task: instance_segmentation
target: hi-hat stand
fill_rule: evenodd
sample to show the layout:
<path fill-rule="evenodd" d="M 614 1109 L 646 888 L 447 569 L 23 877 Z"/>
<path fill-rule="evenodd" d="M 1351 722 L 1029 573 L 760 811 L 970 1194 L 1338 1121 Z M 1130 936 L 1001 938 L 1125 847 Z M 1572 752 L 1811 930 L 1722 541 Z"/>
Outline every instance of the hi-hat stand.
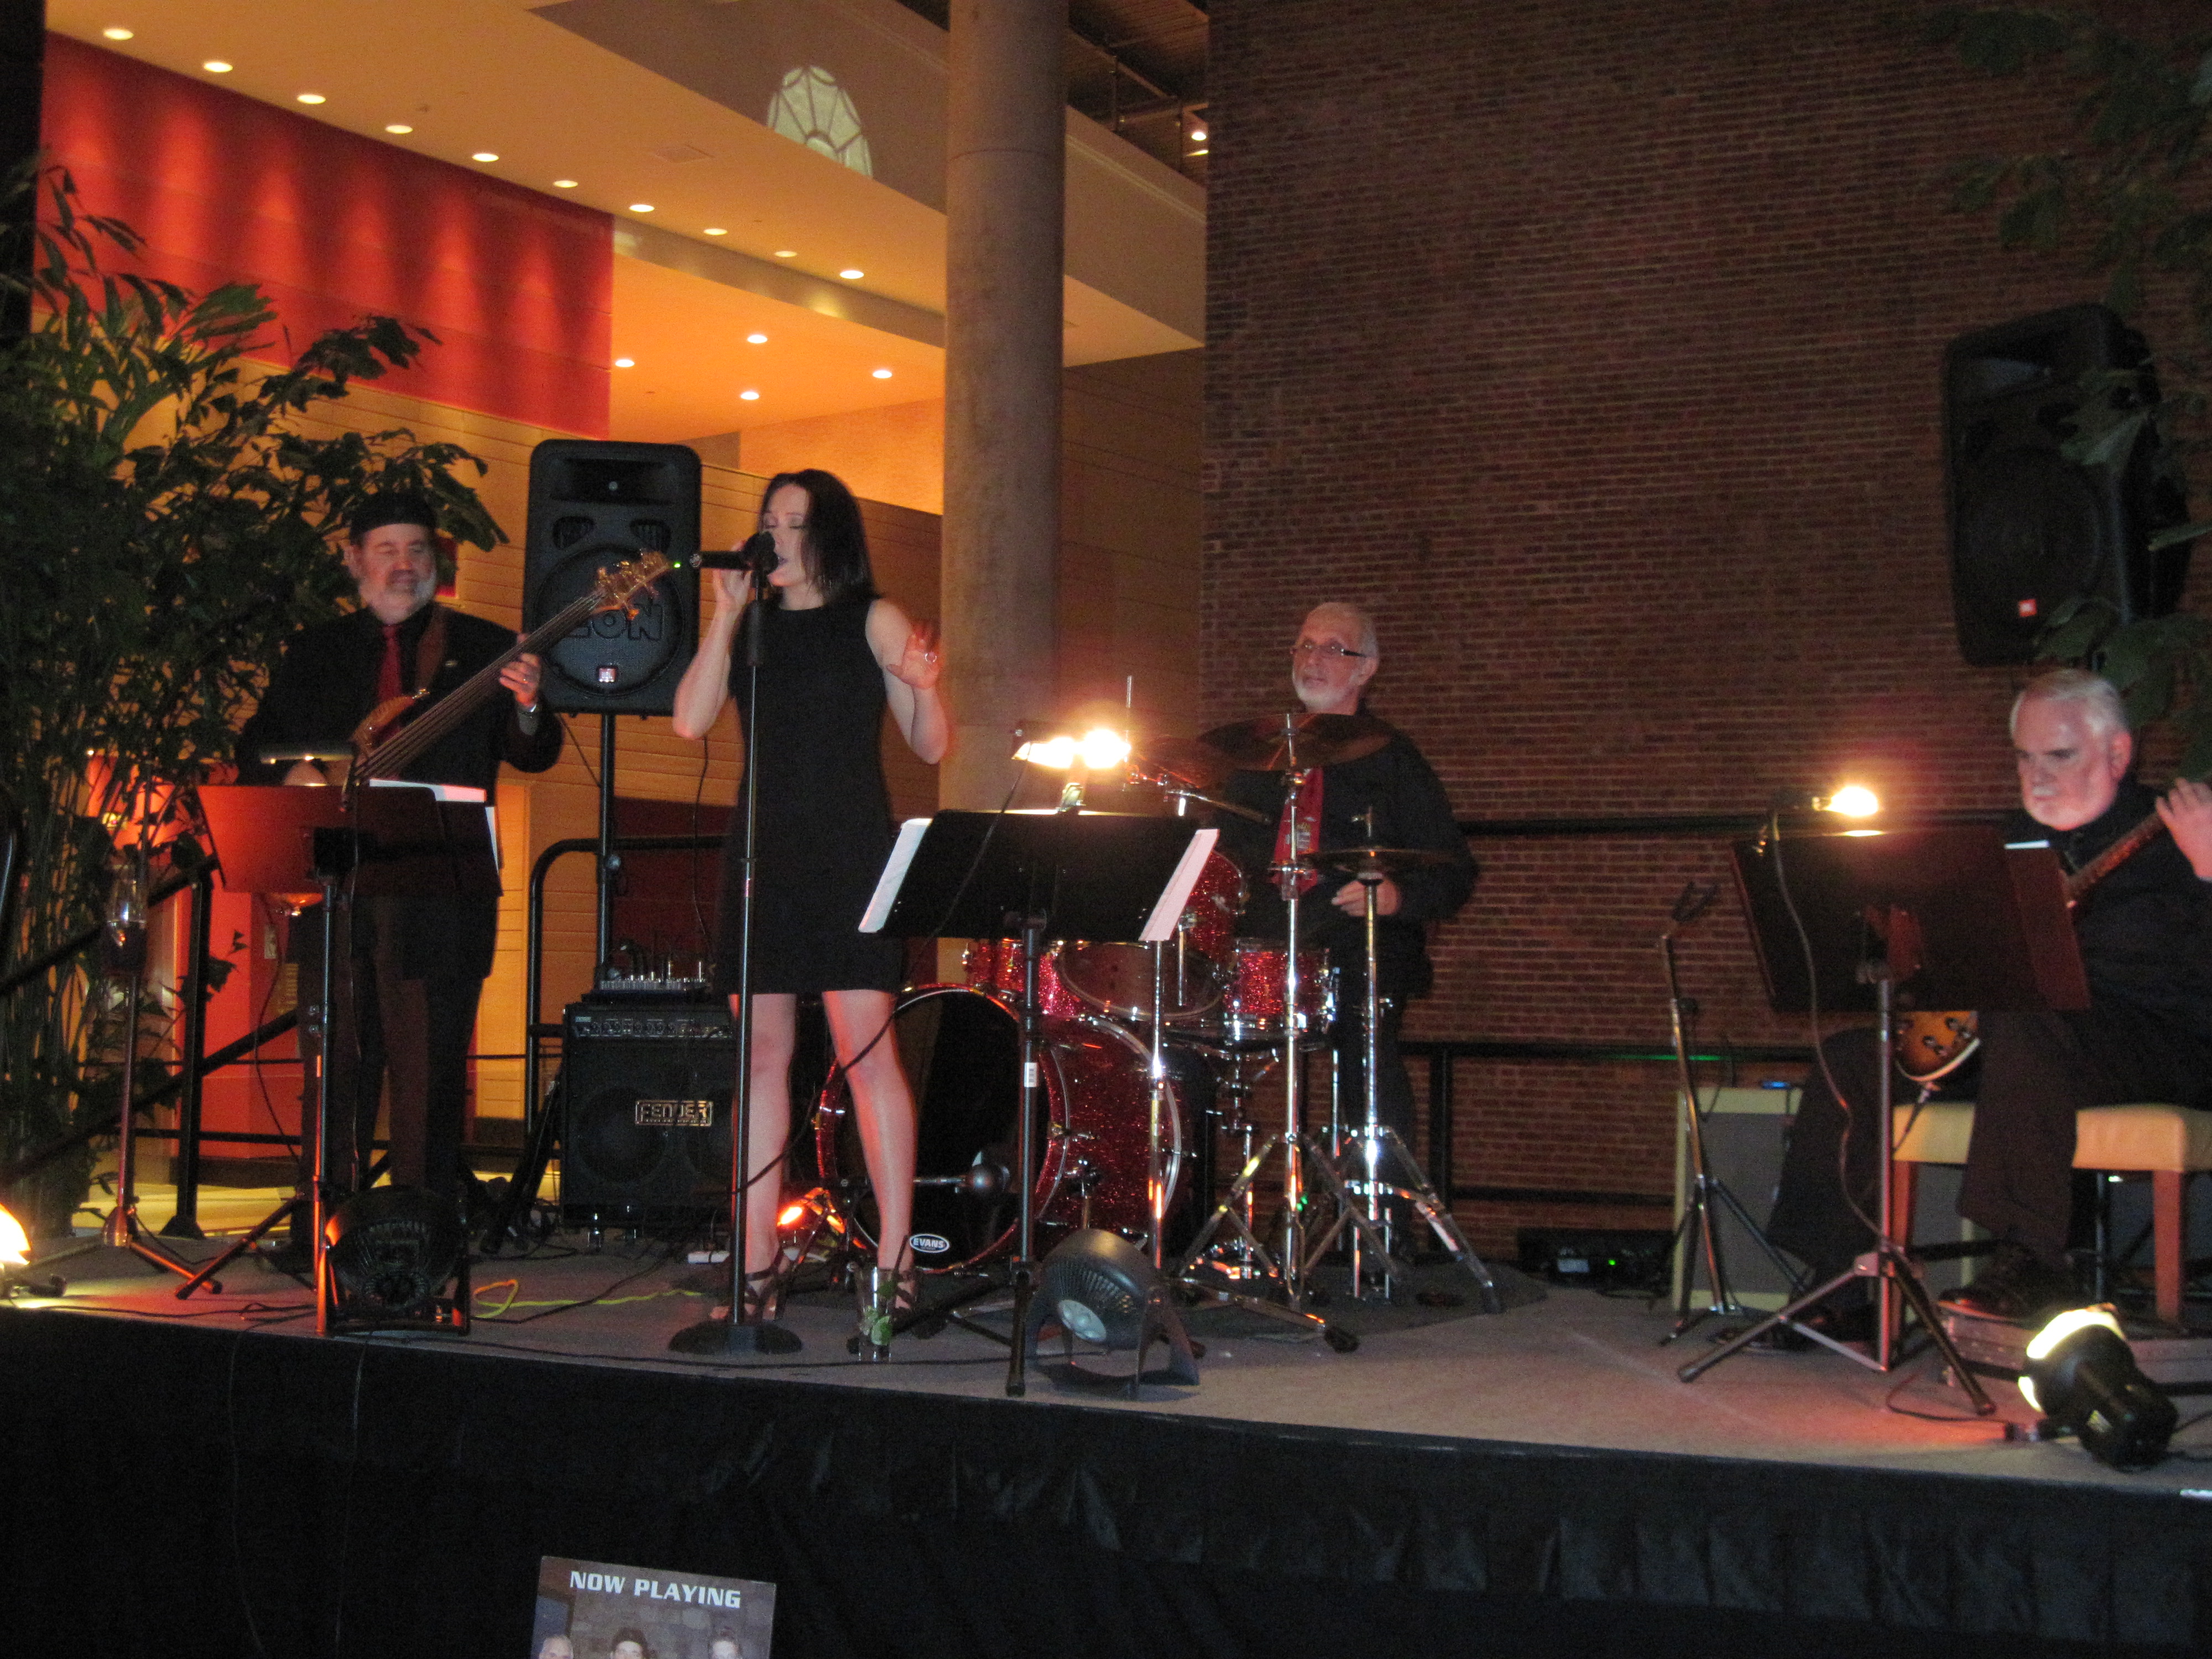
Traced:
<path fill-rule="evenodd" d="M 1382 1006 L 1379 981 L 1379 886 L 1394 873 L 1446 862 L 1445 855 L 1427 850 L 1366 846 L 1315 853 L 1308 862 L 1347 872 L 1363 888 L 1365 982 L 1362 1009 L 1364 1124 L 1339 1147 L 1347 1172 L 1357 1147 L 1364 1168 L 1357 1178 L 1342 1172 L 1341 1184 L 1354 1203 L 1340 1214 L 1314 1247 L 1309 1267 L 1329 1249 L 1352 1224 L 1346 1244 L 1353 1295 L 1363 1295 L 1367 1266 L 1363 1252 L 1371 1249 L 1382 1260 L 1381 1291 L 1385 1302 L 1392 1296 L 1392 1279 L 1408 1271 L 1393 1251 L 1387 1198 L 1408 1204 L 1437 1237 L 1450 1256 L 1476 1280 L 1486 1312 L 1499 1313 L 1503 1308 L 1494 1278 L 1461 1231 L 1446 1200 L 1431 1188 L 1425 1171 L 1396 1129 L 1381 1121 L 1379 1108 L 1379 1055 Z M 1374 835 L 1371 808 L 1367 816 L 1367 834 Z"/>

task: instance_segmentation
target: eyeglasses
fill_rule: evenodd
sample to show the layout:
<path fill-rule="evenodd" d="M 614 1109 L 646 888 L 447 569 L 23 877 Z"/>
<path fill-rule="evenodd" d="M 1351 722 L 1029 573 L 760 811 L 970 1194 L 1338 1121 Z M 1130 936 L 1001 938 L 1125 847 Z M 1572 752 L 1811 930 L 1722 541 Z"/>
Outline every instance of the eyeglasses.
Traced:
<path fill-rule="evenodd" d="M 1301 640 L 1293 646 L 1291 653 L 1293 660 L 1302 660 L 1316 654 L 1325 659 L 1363 659 L 1372 654 L 1351 649 L 1334 641 L 1322 642 Z"/>

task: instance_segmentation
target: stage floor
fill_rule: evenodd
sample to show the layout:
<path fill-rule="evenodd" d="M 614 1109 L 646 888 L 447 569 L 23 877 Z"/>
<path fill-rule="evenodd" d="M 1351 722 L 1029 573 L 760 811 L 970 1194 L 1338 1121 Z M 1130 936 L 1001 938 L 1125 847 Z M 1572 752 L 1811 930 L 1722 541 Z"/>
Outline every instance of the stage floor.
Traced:
<path fill-rule="evenodd" d="M 1675 1369 L 1703 1351 L 1718 1321 L 1662 1346 L 1673 1320 L 1668 1305 L 1555 1287 L 1545 1294 L 1507 1267 L 1498 1276 L 1528 1299 L 1496 1316 L 1479 1312 L 1471 1278 L 1447 1267 L 1421 1269 L 1420 1284 L 1468 1292 L 1460 1310 L 1382 1309 L 1334 1302 L 1323 1311 L 1363 1334 L 1352 1353 L 1233 1310 L 1194 1311 L 1188 1323 L 1205 1349 L 1199 1388 L 1146 1385 L 1139 1401 L 1064 1387 L 1033 1372 L 1027 1401 L 1036 1407 L 1156 1413 L 1284 1427 L 1389 1432 L 1432 1438 L 1774 1462 L 2095 1486 L 2212 1498 L 2212 1473 L 2191 1460 L 2212 1456 L 2212 1398 L 2185 1398 L 2175 1455 L 2152 1471 L 2123 1475 L 2097 1463 L 2072 1443 L 2007 1439 L 2005 1427 L 2034 1419 L 2011 1383 L 1990 1382 L 1997 1418 L 1975 1419 L 1964 1394 L 1942 1384 L 1929 1353 L 1882 1376 L 1827 1352 L 1744 1352 L 1687 1385 Z M 562 1236 L 532 1256 L 483 1259 L 475 1267 L 475 1322 L 466 1336 L 388 1333 L 353 1339 L 381 1346 L 441 1347 L 589 1366 L 715 1372 L 975 1401 L 1005 1398 L 1006 1348 L 960 1328 L 897 1340 L 889 1363 L 865 1366 L 849 1357 L 850 1302 L 826 1291 L 794 1298 L 783 1321 L 805 1345 L 795 1356 L 701 1359 L 667 1352 L 669 1334 L 705 1315 L 714 1298 L 696 1285 L 713 1273 L 645 1245 L 586 1253 L 580 1236 Z M 222 1295 L 177 1301 L 173 1279 L 120 1251 L 97 1248 L 58 1267 L 69 1285 L 60 1301 L 15 1304 L 118 1320 L 144 1319 L 313 1339 L 310 1301 L 298 1282 L 251 1262 L 230 1269 Z M 219 1248 L 213 1241 L 178 1246 L 202 1260 Z"/>

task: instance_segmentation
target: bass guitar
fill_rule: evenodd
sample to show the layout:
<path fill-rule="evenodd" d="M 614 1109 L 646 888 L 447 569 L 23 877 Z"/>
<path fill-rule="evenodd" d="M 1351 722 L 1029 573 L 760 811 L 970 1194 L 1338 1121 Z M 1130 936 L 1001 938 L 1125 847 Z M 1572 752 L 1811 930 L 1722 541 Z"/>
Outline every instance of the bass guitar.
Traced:
<path fill-rule="evenodd" d="M 1957 1069 L 1978 1048 L 1978 1015 L 1973 1011 L 1922 1010 L 1899 1015 L 1893 1041 L 1893 1053 L 1898 1068 L 1907 1079 L 1925 1088 Z M 2066 900 L 2070 910 L 2094 886 L 2164 832 L 2165 823 L 2154 811 L 2094 859 L 2066 878 Z"/>
<path fill-rule="evenodd" d="M 350 759 L 319 763 L 305 760 L 293 768 L 286 782 L 343 784 L 350 771 L 364 779 L 393 778 L 453 731 L 501 687 L 501 672 L 525 653 L 540 653 L 593 615 L 618 611 L 635 617 L 638 595 L 672 568 L 664 555 L 650 551 L 599 574 L 592 588 L 551 617 L 461 684 L 433 701 L 428 687 L 380 703 L 364 718 L 349 738 Z"/>

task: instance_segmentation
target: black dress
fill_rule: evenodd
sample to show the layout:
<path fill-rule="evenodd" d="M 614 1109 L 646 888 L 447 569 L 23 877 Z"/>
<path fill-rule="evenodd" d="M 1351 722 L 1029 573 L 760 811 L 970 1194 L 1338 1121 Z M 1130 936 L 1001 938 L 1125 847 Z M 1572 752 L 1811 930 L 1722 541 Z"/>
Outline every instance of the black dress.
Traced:
<path fill-rule="evenodd" d="M 904 963 L 902 941 L 857 930 L 892 843 L 891 811 L 879 753 L 885 696 L 883 672 L 866 637 L 871 599 L 810 609 L 765 611 L 757 730 L 758 834 L 751 988 L 757 994 L 901 988 Z M 743 826 L 742 795 L 725 844 L 717 957 L 718 985 L 726 994 L 736 992 L 738 964 Z M 743 711 L 750 690 L 741 623 L 731 672 L 731 692 Z"/>

